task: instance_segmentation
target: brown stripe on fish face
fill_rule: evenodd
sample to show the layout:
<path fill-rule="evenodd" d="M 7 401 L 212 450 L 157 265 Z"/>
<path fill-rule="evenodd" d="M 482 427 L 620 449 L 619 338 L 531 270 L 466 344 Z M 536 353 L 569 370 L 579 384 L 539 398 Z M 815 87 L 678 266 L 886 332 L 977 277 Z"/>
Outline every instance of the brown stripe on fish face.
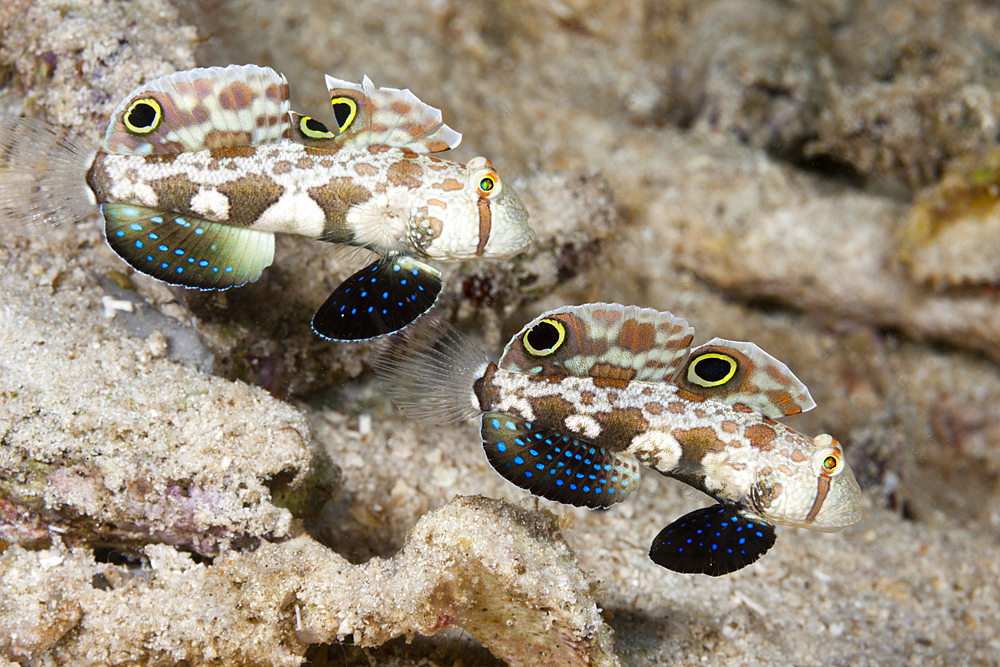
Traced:
<path fill-rule="evenodd" d="M 817 482 L 817 495 L 811 508 L 805 519 L 806 524 L 814 521 L 818 515 L 829 491 L 831 479 L 830 475 L 825 473 L 821 473 Z"/>
<path fill-rule="evenodd" d="M 284 192 L 284 188 L 269 178 L 261 176 L 247 175 L 221 184 L 216 187 L 217 191 L 226 196 L 229 201 L 229 224 L 245 227 L 253 225 L 268 208 L 275 204 Z"/>
<path fill-rule="evenodd" d="M 476 256 L 481 256 L 483 255 L 491 233 L 491 212 L 489 200 L 483 196 L 478 199 L 479 223 L 479 241 L 476 251 Z"/>

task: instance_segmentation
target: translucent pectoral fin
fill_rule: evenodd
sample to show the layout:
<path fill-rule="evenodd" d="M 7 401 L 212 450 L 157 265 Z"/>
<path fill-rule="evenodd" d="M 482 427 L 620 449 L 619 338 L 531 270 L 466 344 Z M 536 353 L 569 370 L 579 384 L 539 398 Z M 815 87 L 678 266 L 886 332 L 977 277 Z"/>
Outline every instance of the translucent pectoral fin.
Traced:
<path fill-rule="evenodd" d="M 137 270 L 167 283 L 202 289 L 227 289 L 255 281 L 274 258 L 274 237 L 272 233 L 237 227 L 170 212 L 125 204 L 103 204 L 100 209 L 104 218 L 107 242 L 118 255 Z"/>
<path fill-rule="evenodd" d="M 370 339 L 397 331 L 407 326 L 433 306 L 442 288 L 440 272 L 428 265 L 408 257 L 391 253 L 356 273 L 342 283 L 316 312 L 312 320 L 312 327 L 315 333 L 324 338 L 344 341 Z"/>
<path fill-rule="evenodd" d="M 490 463 L 504 478 L 536 495 L 561 503 L 592 508 L 606 508 L 625 499 L 640 483 L 638 464 L 632 457 L 609 451 L 552 430 L 538 427 L 521 418 L 497 412 L 488 412 L 483 415 L 481 431 L 485 450 Z"/>
<path fill-rule="evenodd" d="M 731 573 L 755 562 L 774 545 L 776 535 L 774 527 L 748 514 L 738 506 L 725 504 L 702 508 L 686 514 L 663 529 L 654 539 L 649 554 L 651 560 L 661 566 L 679 573 L 695 573 L 719 576 Z"/>

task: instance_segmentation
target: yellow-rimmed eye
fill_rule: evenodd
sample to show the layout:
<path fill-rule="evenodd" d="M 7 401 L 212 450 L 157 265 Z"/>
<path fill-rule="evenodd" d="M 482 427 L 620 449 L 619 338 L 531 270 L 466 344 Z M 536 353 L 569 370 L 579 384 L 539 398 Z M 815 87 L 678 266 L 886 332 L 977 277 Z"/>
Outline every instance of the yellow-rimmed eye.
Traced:
<path fill-rule="evenodd" d="M 334 97 L 331 101 L 333 107 L 334 115 L 340 133 L 342 133 L 348 129 L 356 117 L 357 111 L 357 105 L 356 101 L 348 97 Z"/>
<path fill-rule="evenodd" d="M 700 355 L 689 363 L 687 374 L 687 379 L 693 384 L 705 387 L 715 387 L 725 384 L 735 375 L 738 367 L 736 360 L 730 356 L 714 352 Z"/>
<path fill-rule="evenodd" d="M 302 116 L 299 122 L 299 128 L 303 135 L 309 138 L 316 139 L 327 139 L 334 138 L 336 135 L 329 131 L 326 125 L 312 117 Z"/>
<path fill-rule="evenodd" d="M 553 319 L 543 319 L 526 331 L 522 337 L 522 342 L 526 351 L 530 354 L 537 357 L 549 356 L 558 350 L 565 340 L 565 326 L 560 322 Z"/>
<path fill-rule="evenodd" d="M 152 98 L 145 98 L 134 101 L 123 115 L 122 120 L 127 129 L 133 133 L 144 134 L 151 132 L 159 125 L 162 119 L 162 110 L 158 102 Z"/>
<path fill-rule="evenodd" d="M 838 470 L 841 465 L 841 458 L 833 454 L 829 454 L 822 459 L 821 466 L 824 473 L 832 474 Z"/>
<path fill-rule="evenodd" d="M 474 176 L 478 196 L 492 198 L 497 196 L 502 189 L 502 184 L 498 174 L 492 169 L 487 168 L 479 171 Z"/>
<path fill-rule="evenodd" d="M 813 457 L 814 466 L 819 473 L 828 476 L 836 476 L 844 469 L 845 465 L 842 453 L 838 448 L 830 448 L 829 444 L 836 444 L 836 441 L 828 436 L 825 437 L 830 438 L 831 443 L 822 442 L 827 445 L 816 451 Z"/>

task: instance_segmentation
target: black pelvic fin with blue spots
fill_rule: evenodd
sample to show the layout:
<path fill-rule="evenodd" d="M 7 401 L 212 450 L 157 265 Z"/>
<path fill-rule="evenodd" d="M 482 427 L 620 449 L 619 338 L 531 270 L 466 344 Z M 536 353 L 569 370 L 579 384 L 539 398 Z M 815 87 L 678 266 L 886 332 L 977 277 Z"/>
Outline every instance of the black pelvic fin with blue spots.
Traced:
<path fill-rule="evenodd" d="M 312 329 L 322 338 L 345 341 L 370 339 L 403 329 L 433 306 L 442 288 L 440 273 L 434 268 L 415 259 L 394 253 L 390 253 L 346 279 L 316 312 L 312 320 Z"/>
<path fill-rule="evenodd" d="M 776 534 L 773 526 L 749 515 L 737 505 L 721 504 L 696 510 L 683 516 L 666 527 L 654 539 L 649 554 L 652 561 L 663 567 L 681 573 L 696 573 L 718 576 L 733 572 L 754 563 L 775 544 Z"/>
<path fill-rule="evenodd" d="M 561 503 L 592 508 L 606 508 L 625 499 L 639 484 L 639 466 L 634 458 L 612 452 L 549 429 L 537 427 L 521 418 L 497 412 L 486 412 L 482 418 L 482 433 L 484 448 L 490 463 L 504 478 L 536 495 Z"/>
<path fill-rule="evenodd" d="M 181 214 L 133 205 L 108 203 L 101 206 L 107 242 L 118 255 L 137 270 L 167 283 L 201 289 L 226 289 L 255 281 L 274 259 L 274 233 L 238 227 Z"/>

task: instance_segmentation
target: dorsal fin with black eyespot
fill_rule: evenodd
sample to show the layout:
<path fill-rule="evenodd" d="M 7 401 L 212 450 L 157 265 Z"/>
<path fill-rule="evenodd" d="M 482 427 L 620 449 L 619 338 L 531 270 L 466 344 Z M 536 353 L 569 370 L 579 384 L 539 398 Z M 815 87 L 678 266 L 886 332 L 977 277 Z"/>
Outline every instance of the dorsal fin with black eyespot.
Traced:
<path fill-rule="evenodd" d="M 777 418 L 810 410 L 816 405 L 807 388 L 785 365 L 753 343 L 732 341 L 716 338 L 692 351 L 686 365 L 678 371 L 674 381 L 682 389 L 698 397 L 710 398 L 732 404 L 742 404 L 768 417 Z"/>
<path fill-rule="evenodd" d="M 636 380 L 653 382 L 666 380 L 674 375 L 685 359 L 694 332 L 685 320 L 665 311 L 606 303 L 596 303 L 579 306 L 568 306 L 545 313 L 528 324 L 508 344 L 498 366 L 505 370 L 549 377 L 568 376 L 589 377 L 612 383 Z"/>
<path fill-rule="evenodd" d="M 159 155 L 252 146 L 275 142 L 287 136 L 289 127 L 288 88 L 285 77 L 272 69 L 253 65 L 199 68 L 161 77 L 134 89 L 114 111 L 102 147 L 108 153 L 131 155 Z"/>
<path fill-rule="evenodd" d="M 422 102 L 409 89 L 376 88 L 367 75 L 360 84 L 327 76 L 326 81 L 330 94 L 331 114 L 324 113 L 315 118 L 292 113 L 290 137 L 295 141 L 312 147 L 333 150 L 381 145 L 408 149 L 416 153 L 435 153 L 458 147 L 462 136 L 442 122 L 442 111 Z"/>

